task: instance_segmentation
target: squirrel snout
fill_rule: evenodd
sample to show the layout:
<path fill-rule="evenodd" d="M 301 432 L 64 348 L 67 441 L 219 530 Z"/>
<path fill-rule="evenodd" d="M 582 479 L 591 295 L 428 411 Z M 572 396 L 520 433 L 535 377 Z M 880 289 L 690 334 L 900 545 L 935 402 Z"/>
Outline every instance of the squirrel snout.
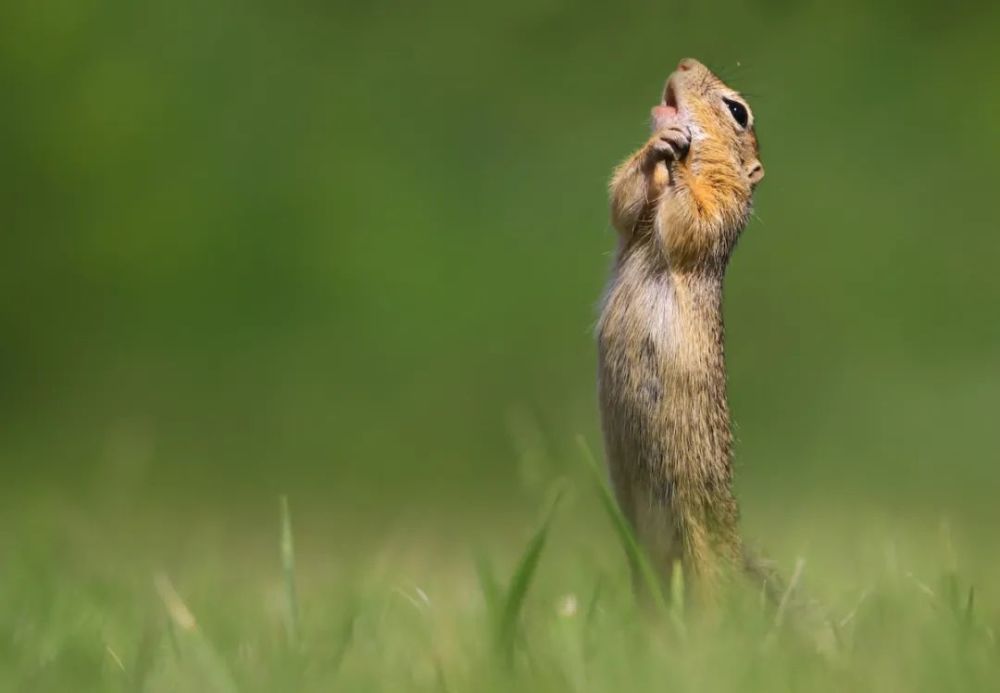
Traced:
<path fill-rule="evenodd" d="M 684 58 L 678 63 L 677 68 L 678 71 L 686 71 L 691 70 L 695 68 L 701 64 L 698 61 L 692 58 Z"/>

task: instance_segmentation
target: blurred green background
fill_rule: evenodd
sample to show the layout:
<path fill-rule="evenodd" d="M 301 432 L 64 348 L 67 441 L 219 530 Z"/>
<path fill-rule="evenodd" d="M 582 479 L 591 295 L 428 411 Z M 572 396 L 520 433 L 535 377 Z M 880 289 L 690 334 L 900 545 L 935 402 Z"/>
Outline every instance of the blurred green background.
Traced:
<path fill-rule="evenodd" d="M 999 5 L 987 3 L 852 2 L 586 3 L 540 0 L 493 3 L 295 2 L 53 2 L 0 4 L 0 412 L 0 455 L 7 508 L 60 499 L 86 509 L 111 504 L 123 521 L 157 507 L 172 511 L 252 506 L 288 491 L 295 507 L 363 512 L 392 523 L 427 510 L 516 509 L 549 479 L 579 470 L 578 432 L 598 447 L 592 329 L 615 238 L 607 221 L 605 184 L 613 165 L 645 140 L 648 109 L 680 57 L 697 56 L 748 96 L 756 115 L 767 176 L 728 276 L 725 317 L 741 496 L 749 518 L 784 512 L 791 498 L 848 515 L 860 504 L 977 522 L 1000 520 L 994 498 L 1000 474 L 996 418 L 1000 401 L 1000 248 Z"/>

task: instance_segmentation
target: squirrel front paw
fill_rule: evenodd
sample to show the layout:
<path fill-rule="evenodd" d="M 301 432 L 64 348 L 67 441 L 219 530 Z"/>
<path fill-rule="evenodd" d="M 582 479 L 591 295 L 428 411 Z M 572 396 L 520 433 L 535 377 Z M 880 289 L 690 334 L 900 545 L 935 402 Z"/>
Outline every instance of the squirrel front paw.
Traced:
<path fill-rule="evenodd" d="M 653 161 L 666 160 L 680 161 L 686 155 L 690 148 L 691 140 L 691 134 L 687 127 L 678 124 L 670 125 L 655 132 L 648 145 Z"/>

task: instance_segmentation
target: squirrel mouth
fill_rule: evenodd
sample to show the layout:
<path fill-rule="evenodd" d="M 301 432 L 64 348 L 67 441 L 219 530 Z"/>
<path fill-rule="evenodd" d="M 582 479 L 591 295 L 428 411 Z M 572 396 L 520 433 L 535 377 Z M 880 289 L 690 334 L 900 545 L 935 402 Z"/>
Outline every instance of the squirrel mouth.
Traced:
<path fill-rule="evenodd" d="M 661 102 L 652 109 L 653 121 L 656 128 L 663 127 L 670 120 L 676 117 L 679 111 L 678 101 L 672 78 L 666 84 Z"/>
<path fill-rule="evenodd" d="M 662 105 L 676 110 L 678 107 L 678 103 L 675 88 L 673 84 L 673 80 L 672 78 L 668 80 L 665 88 L 662 101 Z"/>

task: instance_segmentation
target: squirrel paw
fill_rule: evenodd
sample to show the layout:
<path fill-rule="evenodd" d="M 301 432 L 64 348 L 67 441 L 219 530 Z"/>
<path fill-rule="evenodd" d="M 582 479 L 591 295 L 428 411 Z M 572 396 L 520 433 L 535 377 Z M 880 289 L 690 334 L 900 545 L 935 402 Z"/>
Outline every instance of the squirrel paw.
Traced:
<path fill-rule="evenodd" d="M 679 161 L 686 155 L 690 147 L 691 139 L 690 130 L 680 125 L 672 125 L 655 132 L 648 145 L 654 161 L 665 160 Z"/>

